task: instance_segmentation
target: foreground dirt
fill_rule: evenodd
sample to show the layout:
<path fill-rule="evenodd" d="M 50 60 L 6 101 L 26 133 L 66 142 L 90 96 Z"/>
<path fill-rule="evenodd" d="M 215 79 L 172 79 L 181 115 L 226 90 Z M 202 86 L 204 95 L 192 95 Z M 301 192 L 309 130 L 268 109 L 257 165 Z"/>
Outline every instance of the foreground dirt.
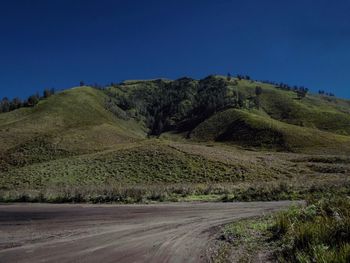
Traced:
<path fill-rule="evenodd" d="M 290 206 L 292 202 L 285 201 L 279 202 L 223 203 L 186 203 L 143 205 L 75 205 L 27 204 L 0 205 L 0 262 L 143 262 L 206 262 L 208 245 L 216 226 L 239 219 L 266 214 Z"/>

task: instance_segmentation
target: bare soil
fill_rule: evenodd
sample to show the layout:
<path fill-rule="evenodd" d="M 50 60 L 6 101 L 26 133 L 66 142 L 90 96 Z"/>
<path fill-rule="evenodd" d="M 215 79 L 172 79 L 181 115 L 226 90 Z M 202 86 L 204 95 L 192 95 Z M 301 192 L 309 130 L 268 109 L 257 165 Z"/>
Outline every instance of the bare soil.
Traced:
<path fill-rule="evenodd" d="M 263 215 L 289 206 L 293 202 L 283 201 L 278 202 L 222 203 L 182 203 L 139 205 L 96 205 L 48 204 L 18 204 L 0 205 L 0 262 L 102 262 L 208 262 L 207 252 L 210 241 L 214 236 L 215 227 L 239 219 Z"/>

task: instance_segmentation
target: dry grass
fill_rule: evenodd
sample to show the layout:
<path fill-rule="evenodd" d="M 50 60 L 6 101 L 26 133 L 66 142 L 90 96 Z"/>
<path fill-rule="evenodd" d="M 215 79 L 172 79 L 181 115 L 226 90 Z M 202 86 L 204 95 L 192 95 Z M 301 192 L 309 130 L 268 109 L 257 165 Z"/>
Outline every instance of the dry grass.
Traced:
<path fill-rule="evenodd" d="M 309 191 L 320 192 L 339 186 L 344 187 L 348 185 L 349 181 L 346 175 L 350 165 L 347 159 L 340 156 L 311 156 L 288 153 L 249 151 L 220 144 L 202 145 L 204 144 L 170 143 L 160 140 L 150 140 L 140 143 L 130 144 L 124 144 L 110 150 L 82 155 L 74 155 L 65 156 L 66 152 L 46 147 L 37 148 L 37 155 L 28 154 L 23 146 L 20 158 L 16 156 L 17 163 L 7 163 L 0 173 L 0 194 L 4 201 L 17 200 L 67 202 L 139 202 L 150 200 L 183 200 L 188 199 L 234 201 L 297 199 L 301 198 Z M 338 160 L 333 165 L 329 160 Z M 44 152 L 50 154 L 40 154 Z"/>

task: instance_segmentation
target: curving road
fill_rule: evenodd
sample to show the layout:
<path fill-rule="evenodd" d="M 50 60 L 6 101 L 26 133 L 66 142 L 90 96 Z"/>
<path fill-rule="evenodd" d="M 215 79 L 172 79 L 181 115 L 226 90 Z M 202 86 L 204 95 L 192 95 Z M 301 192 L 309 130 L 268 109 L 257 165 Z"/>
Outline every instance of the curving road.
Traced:
<path fill-rule="evenodd" d="M 22 204 L 0 205 L 0 262 L 93 262 L 103 263 L 110 262 L 203 262 L 207 261 L 206 250 L 215 227 L 238 219 L 261 215 L 284 208 L 293 203 L 288 201 L 278 202 L 222 203 L 180 203 L 145 205 L 106 205 L 36 204 Z"/>

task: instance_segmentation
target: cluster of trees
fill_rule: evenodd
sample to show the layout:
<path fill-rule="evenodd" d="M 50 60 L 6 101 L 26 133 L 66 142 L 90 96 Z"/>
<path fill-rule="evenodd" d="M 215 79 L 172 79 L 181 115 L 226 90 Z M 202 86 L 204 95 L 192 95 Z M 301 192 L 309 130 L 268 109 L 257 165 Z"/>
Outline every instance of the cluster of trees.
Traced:
<path fill-rule="evenodd" d="M 330 92 L 325 92 L 324 90 L 320 90 L 317 92 L 321 95 L 323 95 L 333 97 L 335 96 L 335 94 Z"/>
<path fill-rule="evenodd" d="M 302 86 L 295 86 L 297 85 L 292 86 L 288 84 L 282 82 L 278 83 L 273 81 L 265 80 L 260 81 L 260 82 L 272 85 L 279 89 L 289 91 L 294 91 L 297 95 L 298 99 L 301 99 L 305 97 L 309 91 L 309 89 Z M 247 80 L 254 81 L 249 75 L 245 75 L 237 74 L 237 79 L 240 80 Z M 255 102 L 257 105 L 258 108 L 259 106 L 259 99 L 257 94 L 256 93 L 257 97 L 255 98 Z M 229 72 L 227 75 L 227 80 L 231 80 L 231 75 Z M 330 93 L 327 94 L 331 97 Z"/>
<path fill-rule="evenodd" d="M 24 107 L 32 107 L 36 105 L 40 100 L 41 99 L 47 98 L 56 93 L 54 89 L 45 89 L 42 96 L 41 97 L 39 93 L 34 94 L 23 100 L 17 97 L 10 100 L 9 98 L 5 97 L 1 99 L 0 104 L 0 113 L 10 112 L 11 111 Z"/>
<path fill-rule="evenodd" d="M 237 74 L 237 79 L 240 80 L 252 80 L 250 76 L 248 75 L 243 75 Z"/>
<path fill-rule="evenodd" d="M 126 119 L 131 118 L 144 122 L 146 126 L 150 129 L 150 135 L 157 135 L 169 130 L 187 131 L 196 126 L 196 125 L 216 112 L 229 108 L 260 108 L 262 99 L 263 89 L 260 85 L 255 87 L 255 94 L 250 94 L 233 87 L 239 83 L 231 83 L 232 77 L 229 72 L 226 78 L 219 78 L 212 75 L 198 81 L 191 78 L 186 77 L 173 81 L 165 81 L 161 79 L 146 82 L 142 81 L 133 83 L 133 88 L 128 87 L 128 84 L 120 83 L 111 83 L 112 89 L 105 89 L 105 87 L 97 85 L 91 85 L 96 88 L 104 90 L 111 97 L 106 102 L 106 107 L 120 118 Z M 303 99 L 310 90 L 302 86 L 293 86 L 283 83 L 277 83 L 269 81 L 262 81 L 280 89 L 292 91 L 296 93 L 298 99 Z M 252 80 L 248 75 L 236 75 L 239 80 Z"/>
<path fill-rule="evenodd" d="M 228 84 L 224 79 L 213 76 L 209 76 L 199 81 L 186 77 L 170 82 L 159 80 L 145 82 L 138 84 L 131 89 L 122 85 L 114 85 L 115 89 L 107 89 L 108 96 L 112 96 L 115 103 L 114 108 L 117 107 L 125 111 L 131 117 L 144 121 L 147 126 L 150 130 L 150 135 L 158 135 L 165 131 L 172 130 L 184 131 L 189 130 L 208 117 L 218 111 L 228 108 L 242 108 L 248 106 L 248 99 L 238 91 L 228 92 Z M 258 87 L 257 92 L 260 96 L 262 89 Z M 108 101 L 108 107 L 111 108 L 111 101 Z M 112 110 L 120 115 L 117 109 Z"/>
<path fill-rule="evenodd" d="M 12 100 L 10 100 L 6 97 L 4 97 L 0 102 L 0 113 L 4 112 L 8 112 L 15 109 L 20 108 L 23 103 L 19 98 L 15 98 Z"/>
<path fill-rule="evenodd" d="M 45 89 L 43 92 L 43 96 L 40 98 L 39 99 L 43 98 L 47 98 L 55 94 L 55 89 L 53 88 L 49 89 Z"/>
<path fill-rule="evenodd" d="M 27 100 L 22 100 L 19 98 L 18 97 L 14 98 L 11 101 L 9 98 L 5 97 L 0 101 L 0 113 L 3 113 L 12 111 L 18 109 L 22 107 L 29 107 L 33 106 L 37 104 L 40 98 L 39 98 L 38 94 L 36 94 L 29 96 Z"/>
<path fill-rule="evenodd" d="M 204 119 L 216 112 L 225 108 L 230 107 L 237 107 L 237 102 L 234 98 L 236 94 L 232 97 L 228 97 L 228 88 L 226 82 L 222 79 L 215 78 L 214 76 L 209 76 L 199 81 L 196 93 L 194 99 L 192 113 L 191 111 L 192 116 L 199 116 Z"/>
<path fill-rule="evenodd" d="M 249 75 L 245 75 L 237 74 L 236 77 L 238 80 L 252 80 L 250 76 Z M 232 78 L 232 77 L 231 73 L 227 73 L 227 79 L 229 82 Z"/>
<path fill-rule="evenodd" d="M 79 84 L 80 87 L 87 86 L 91 87 L 98 90 L 104 90 L 108 87 L 114 87 L 118 85 L 112 82 L 108 85 L 108 84 L 105 85 L 96 83 L 96 82 L 92 84 L 87 84 L 83 81 L 80 81 Z"/>
<path fill-rule="evenodd" d="M 306 88 L 301 87 L 299 88 L 295 90 L 294 90 L 297 94 L 298 99 L 302 99 L 302 98 L 306 97 L 307 93 L 308 93 L 308 89 Z"/>
<path fill-rule="evenodd" d="M 264 80 L 260 82 L 264 83 L 269 84 L 274 86 L 279 89 L 287 91 L 293 91 L 297 94 L 298 98 L 302 98 L 306 96 L 309 91 L 309 89 L 302 86 L 295 86 L 297 85 L 292 86 L 288 84 L 282 82 L 278 83 L 273 81 Z"/>
<path fill-rule="evenodd" d="M 282 82 L 280 83 L 269 82 L 272 83 L 274 85 L 275 85 L 276 88 L 288 91 L 293 91 L 297 93 L 299 92 L 306 95 L 309 91 L 309 89 L 304 87 L 305 86 L 295 86 L 297 85 L 291 86 L 287 84 Z"/>

